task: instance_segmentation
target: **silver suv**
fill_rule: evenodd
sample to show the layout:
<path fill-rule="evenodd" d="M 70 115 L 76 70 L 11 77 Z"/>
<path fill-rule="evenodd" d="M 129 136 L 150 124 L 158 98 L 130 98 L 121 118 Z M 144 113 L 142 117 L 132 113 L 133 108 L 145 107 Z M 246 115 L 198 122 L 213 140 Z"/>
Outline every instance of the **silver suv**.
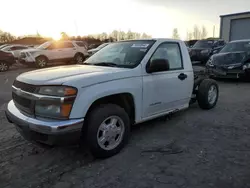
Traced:
<path fill-rule="evenodd" d="M 29 65 L 34 65 L 38 68 L 42 68 L 46 67 L 49 63 L 60 62 L 65 62 L 69 63 L 73 61 L 76 63 L 82 63 L 88 56 L 87 48 L 85 43 L 81 41 L 48 41 L 39 46 L 35 48 L 25 50 L 21 51 L 19 58 L 19 62 L 22 64 Z"/>

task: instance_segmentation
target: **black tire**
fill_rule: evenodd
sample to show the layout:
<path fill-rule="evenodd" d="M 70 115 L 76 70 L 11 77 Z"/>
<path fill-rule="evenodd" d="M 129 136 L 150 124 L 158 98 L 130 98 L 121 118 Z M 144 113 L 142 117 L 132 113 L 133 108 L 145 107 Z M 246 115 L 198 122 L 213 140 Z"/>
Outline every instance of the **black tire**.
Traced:
<path fill-rule="evenodd" d="M 87 142 L 87 146 L 94 157 L 99 158 L 105 158 L 110 157 L 120 152 L 123 147 L 127 144 L 129 138 L 130 132 L 130 120 L 128 115 L 124 109 L 117 105 L 113 104 L 103 104 L 93 109 L 90 113 L 87 118 L 87 129 L 85 133 L 85 137 Z M 114 116 L 112 117 L 118 117 L 123 121 L 124 129 L 123 133 L 119 140 L 120 140 L 119 144 L 114 148 L 109 150 L 108 149 L 106 150 L 102 148 L 98 142 L 98 131 L 101 125 L 107 118 Z M 104 144 L 107 142 L 109 143 L 107 140 Z M 118 135 L 114 136 L 115 137 Z"/>
<path fill-rule="evenodd" d="M 44 56 L 40 56 L 36 58 L 36 60 L 35 64 L 37 68 L 43 68 L 47 67 L 48 62 L 48 58 Z"/>
<path fill-rule="evenodd" d="M 85 57 L 82 53 L 76 53 L 74 57 L 74 60 L 75 64 L 80 64 L 84 62 L 86 58 Z"/>
<path fill-rule="evenodd" d="M 0 61 L 0 72 L 4 72 L 8 71 L 10 66 L 7 62 L 3 61 Z"/>
<path fill-rule="evenodd" d="M 219 95 L 219 89 L 218 85 L 215 80 L 209 79 L 204 79 L 199 86 L 197 96 L 197 100 L 199 105 L 201 109 L 205 109 L 207 110 L 213 108 L 214 108 L 217 103 Z M 209 100 L 209 91 L 212 87 L 216 89 L 214 92 L 216 94 L 214 98 L 210 101 Z"/>

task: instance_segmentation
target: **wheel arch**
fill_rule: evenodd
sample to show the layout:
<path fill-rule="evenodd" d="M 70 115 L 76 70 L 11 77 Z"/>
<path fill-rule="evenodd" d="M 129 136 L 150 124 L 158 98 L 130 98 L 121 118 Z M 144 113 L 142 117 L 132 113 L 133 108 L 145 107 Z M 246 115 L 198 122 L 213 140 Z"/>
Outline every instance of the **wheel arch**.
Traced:
<path fill-rule="evenodd" d="M 83 56 L 84 58 L 85 56 L 81 51 L 80 53 L 79 51 L 75 53 L 74 57 L 75 57 L 79 54 Z"/>
<path fill-rule="evenodd" d="M 122 92 L 124 93 L 118 93 L 110 95 L 104 96 L 93 101 L 88 109 L 85 117 L 87 122 L 88 116 L 92 110 L 98 106 L 105 104 L 115 104 L 119 106 L 125 110 L 130 118 L 131 123 L 133 124 L 135 121 L 136 110 L 135 109 L 135 103 L 134 98 L 132 94 L 127 92 Z"/>
<path fill-rule="evenodd" d="M 46 58 L 47 62 L 49 62 L 49 58 L 45 55 L 44 54 L 40 54 L 35 57 L 34 58 L 35 60 L 40 57 L 42 57 Z"/>

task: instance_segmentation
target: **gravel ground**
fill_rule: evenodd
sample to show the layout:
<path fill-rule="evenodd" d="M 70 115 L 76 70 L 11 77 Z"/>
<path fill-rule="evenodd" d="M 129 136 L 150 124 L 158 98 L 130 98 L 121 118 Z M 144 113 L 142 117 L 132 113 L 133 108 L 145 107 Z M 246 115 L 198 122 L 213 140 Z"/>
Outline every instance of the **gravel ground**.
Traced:
<path fill-rule="evenodd" d="M 12 124 L 8 123 L 4 115 L 4 109 L 7 102 L 11 97 L 11 85 L 16 76 L 27 69 L 18 69 L 5 73 L 0 73 L 0 153 L 0 188 L 20 188 L 24 187 L 49 188 L 145 188 L 243 188 L 250 187 L 250 159 L 250 132 L 249 127 L 250 113 L 250 87 L 249 83 L 226 81 L 219 81 L 220 91 L 220 96 L 217 107 L 209 111 L 200 110 L 196 103 L 188 110 L 174 115 L 168 119 L 159 119 L 135 126 L 132 131 L 131 140 L 127 146 L 120 154 L 105 160 L 94 160 L 86 151 L 75 146 L 61 148 L 43 147 L 35 145 L 24 140 L 17 132 Z"/>

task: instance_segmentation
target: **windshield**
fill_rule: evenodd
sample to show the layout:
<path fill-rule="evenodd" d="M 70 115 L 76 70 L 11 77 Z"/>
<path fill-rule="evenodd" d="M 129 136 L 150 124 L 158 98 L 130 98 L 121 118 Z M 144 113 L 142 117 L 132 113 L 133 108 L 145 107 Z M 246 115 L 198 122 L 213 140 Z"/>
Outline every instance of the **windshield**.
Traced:
<path fill-rule="evenodd" d="M 1 48 L 1 50 L 6 51 L 10 50 L 11 47 L 9 46 L 3 46 L 5 47 Z"/>
<path fill-rule="evenodd" d="M 1 49 L 5 48 L 5 47 L 9 45 L 3 44 L 5 45 L 1 45 L 0 48 Z"/>
<path fill-rule="evenodd" d="M 39 46 L 35 48 L 39 49 L 45 49 L 49 47 L 51 43 L 52 42 L 46 42 L 42 44 Z"/>
<path fill-rule="evenodd" d="M 235 42 L 229 43 L 219 52 L 222 53 L 230 52 L 241 51 L 250 51 L 250 41 L 246 42 Z"/>
<path fill-rule="evenodd" d="M 114 65 L 118 67 L 131 68 L 136 67 L 141 61 L 147 52 L 155 42 L 154 40 L 137 40 L 139 41 L 133 40 L 135 41 L 128 41 L 113 43 L 110 44 L 96 53 L 84 62 L 86 63 L 84 64 L 97 65 L 101 65 L 105 66 L 104 63 L 108 63 L 106 65 L 108 66 L 112 64 L 114 67 Z"/>
<path fill-rule="evenodd" d="M 199 40 L 201 41 L 197 41 L 194 45 L 193 48 L 212 48 L 212 47 L 214 43 L 214 41 L 208 40 Z"/>

